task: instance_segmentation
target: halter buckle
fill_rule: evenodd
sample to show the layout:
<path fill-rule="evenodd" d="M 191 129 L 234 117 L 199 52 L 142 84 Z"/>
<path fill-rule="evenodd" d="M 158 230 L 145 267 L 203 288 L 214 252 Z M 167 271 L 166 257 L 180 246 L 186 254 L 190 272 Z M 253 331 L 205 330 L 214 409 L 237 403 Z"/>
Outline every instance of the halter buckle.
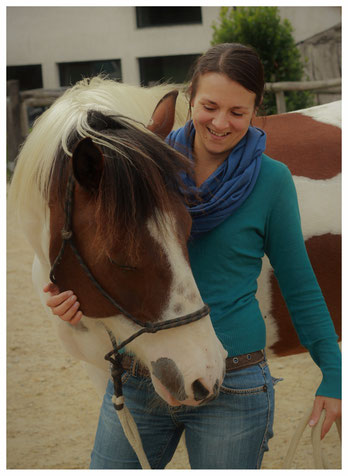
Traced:
<path fill-rule="evenodd" d="M 63 240 L 67 240 L 71 239 L 73 232 L 72 234 L 72 230 L 68 230 L 62 229 L 61 231 L 61 235 Z"/>

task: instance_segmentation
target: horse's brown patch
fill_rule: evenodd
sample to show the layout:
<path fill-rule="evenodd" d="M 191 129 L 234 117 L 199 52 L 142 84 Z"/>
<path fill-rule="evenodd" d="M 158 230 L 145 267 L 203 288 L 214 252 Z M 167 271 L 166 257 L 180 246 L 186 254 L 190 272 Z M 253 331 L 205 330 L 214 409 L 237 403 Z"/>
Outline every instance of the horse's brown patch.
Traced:
<path fill-rule="evenodd" d="M 266 118 L 258 117 L 253 121 L 253 125 L 262 129 L 267 133 L 267 140 L 265 153 L 271 157 L 286 164 L 293 175 L 304 176 L 314 179 L 328 179 L 333 177 L 341 172 L 341 129 L 337 127 L 317 121 L 312 118 L 299 113 L 290 113 L 278 115 L 268 116 Z"/>
<path fill-rule="evenodd" d="M 320 287 L 324 296 L 338 336 L 341 338 L 341 284 L 340 280 L 341 272 L 341 235 L 324 234 L 326 235 L 314 236 L 306 241 L 306 248 Z M 290 318 L 285 302 L 281 294 L 277 280 L 272 273 L 271 281 L 272 293 L 272 308 L 271 312 L 276 323 L 279 338 L 276 343 L 270 347 L 277 355 L 281 356 L 290 355 L 306 351 L 306 350 L 300 343 Z"/>

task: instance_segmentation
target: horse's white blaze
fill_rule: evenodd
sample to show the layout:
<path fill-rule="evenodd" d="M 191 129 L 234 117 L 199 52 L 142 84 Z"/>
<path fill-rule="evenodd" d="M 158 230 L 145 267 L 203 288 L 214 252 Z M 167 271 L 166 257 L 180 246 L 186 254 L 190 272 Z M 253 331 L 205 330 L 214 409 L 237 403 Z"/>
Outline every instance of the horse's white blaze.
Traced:
<path fill-rule="evenodd" d="M 186 394 L 193 405 L 197 403 L 190 400 L 192 396 L 192 383 L 199 378 L 211 391 L 217 379 L 220 383 L 224 370 L 224 361 L 227 355 L 215 333 L 209 316 L 206 317 L 196 322 L 185 325 L 181 327 L 163 331 L 153 335 L 144 335 L 137 339 L 137 356 L 142 348 L 144 350 L 142 358 L 147 366 L 151 369 L 151 362 L 163 357 L 169 358 L 174 361 L 184 377 Z M 176 238 L 175 227 L 175 221 L 171 216 L 166 216 L 163 225 L 158 228 L 151 219 L 148 224 L 148 228 L 152 236 L 162 248 L 165 253 L 171 268 L 172 275 L 171 288 L 167 303 L 162 313 L 162 320 L 169 320 L 199 310 L 204 304 L 192 274 L 191 269 Z M 161 395 L 161 388 L 156 389 Z"/>
<path fill-rule="evenodd" d="M 175 220 L 166 214 L 160 227 L 157 227 L 153 220 L 149 220 L 148 227 L 151 235 L 158 244 L 164 251 L 170 265 L 172 276 L 171 290 L 168 303 L 162 314 L 162 320 L 166 320 L 196 311 L 203 306 L 203 302 L 196 284 L 193 277 L 191 269 L 176 238 Z M 178 304 L 182 306 L 180 310 Z"/>

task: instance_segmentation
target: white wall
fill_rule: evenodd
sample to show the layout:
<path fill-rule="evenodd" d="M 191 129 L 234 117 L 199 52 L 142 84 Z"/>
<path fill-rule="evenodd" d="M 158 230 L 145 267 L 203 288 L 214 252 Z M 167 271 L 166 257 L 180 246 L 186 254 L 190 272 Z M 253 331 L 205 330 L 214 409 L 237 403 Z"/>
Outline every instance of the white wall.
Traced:
<path fill-rule="evenodd" d="M 296 8 L 292 7 L 279 7 L 279 13 L 282 18 L 287 18 L 291 23 L 294 28 L 293 36 L 296 42 L 297 43 L 325 30 L 341 22 L 341 7 L 300 7 Z"/>
<path fill-rule="evenodd" d="M 209 48 L 212 35 L 212 22 L 218 19 L 220 7 L 202 7 L 203 25 L 197 25 L 136 29 L 135 7 L 7 7 L 7 65 L 42 64 L 44 88 L 54 88 L 59 86 L 58 62 L 67 62 L 114 59 L 121 59 L 123 81 L 139 85 L 139 71 L 137 58 L 142 57 L 163 56 L 185 54 L 199 54 Z M 340 21 L 340 8 L 330 7 L 306 7 L 298 8 L 280 7 L 280 14 L 287 17 L 296 24 L 295 37 L 298 41 L 332 26 Z"/>
<path fill-rule="evenodd" d="M 121 59 L 123 78 L 124 82 L 139 84 L 139 75 L 137 58 L 142 57 L 183 54 L 200 54 L 209 47 L 212 34 L 211 23 L 218 16 L 219 8 L 213 7 L 202 8 L 203 25 L 198 25 L 167 27 L 136 29 L 135 7 L 35 7 L 12 7 L 7 9 L 7 29 L 8 65 L 43 64 L 43 83 L 45 88 L 53 88 L 58 86 L 58 69 L 56 63 L 104 59 Z"/>

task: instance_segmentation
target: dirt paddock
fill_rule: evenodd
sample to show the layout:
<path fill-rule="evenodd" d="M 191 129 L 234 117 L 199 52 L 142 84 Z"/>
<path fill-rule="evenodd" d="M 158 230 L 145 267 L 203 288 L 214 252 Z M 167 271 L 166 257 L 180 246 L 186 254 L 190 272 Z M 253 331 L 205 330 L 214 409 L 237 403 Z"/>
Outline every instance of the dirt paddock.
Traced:
<path fill-rule="evenodd" d="M 33 290 L 31 276 L 32 251 L 20 232 L 16 231 L 13 221 L 9 218 L 7 230 L 7 383 L 7 469 L 87 469 L 96 428 L 100 402 L 92 386 L 79 363 L 73 360 L 62 348 L 56 338 L 50 321 Z M 275 436 L 271 441 L 263 462 L 263 469 L 280 469 L 291 437 L 300 419 L 312 404 L 313 395 L 320 382 L 321 373 L 307 354 L 269 360 L 273 376 L 284 378 L 276 387 L 276 413 L 274 429 Z M 330 469 L 341 468 L 340 446 L 336 428 L 333 427 L 321 445 Z M 292 467 L 298 469 L 314 469 L 310 432 L 308 428 L 302 439 Z M 168 467 L 172 469 L 190 469 L 183 439 Z"/>

